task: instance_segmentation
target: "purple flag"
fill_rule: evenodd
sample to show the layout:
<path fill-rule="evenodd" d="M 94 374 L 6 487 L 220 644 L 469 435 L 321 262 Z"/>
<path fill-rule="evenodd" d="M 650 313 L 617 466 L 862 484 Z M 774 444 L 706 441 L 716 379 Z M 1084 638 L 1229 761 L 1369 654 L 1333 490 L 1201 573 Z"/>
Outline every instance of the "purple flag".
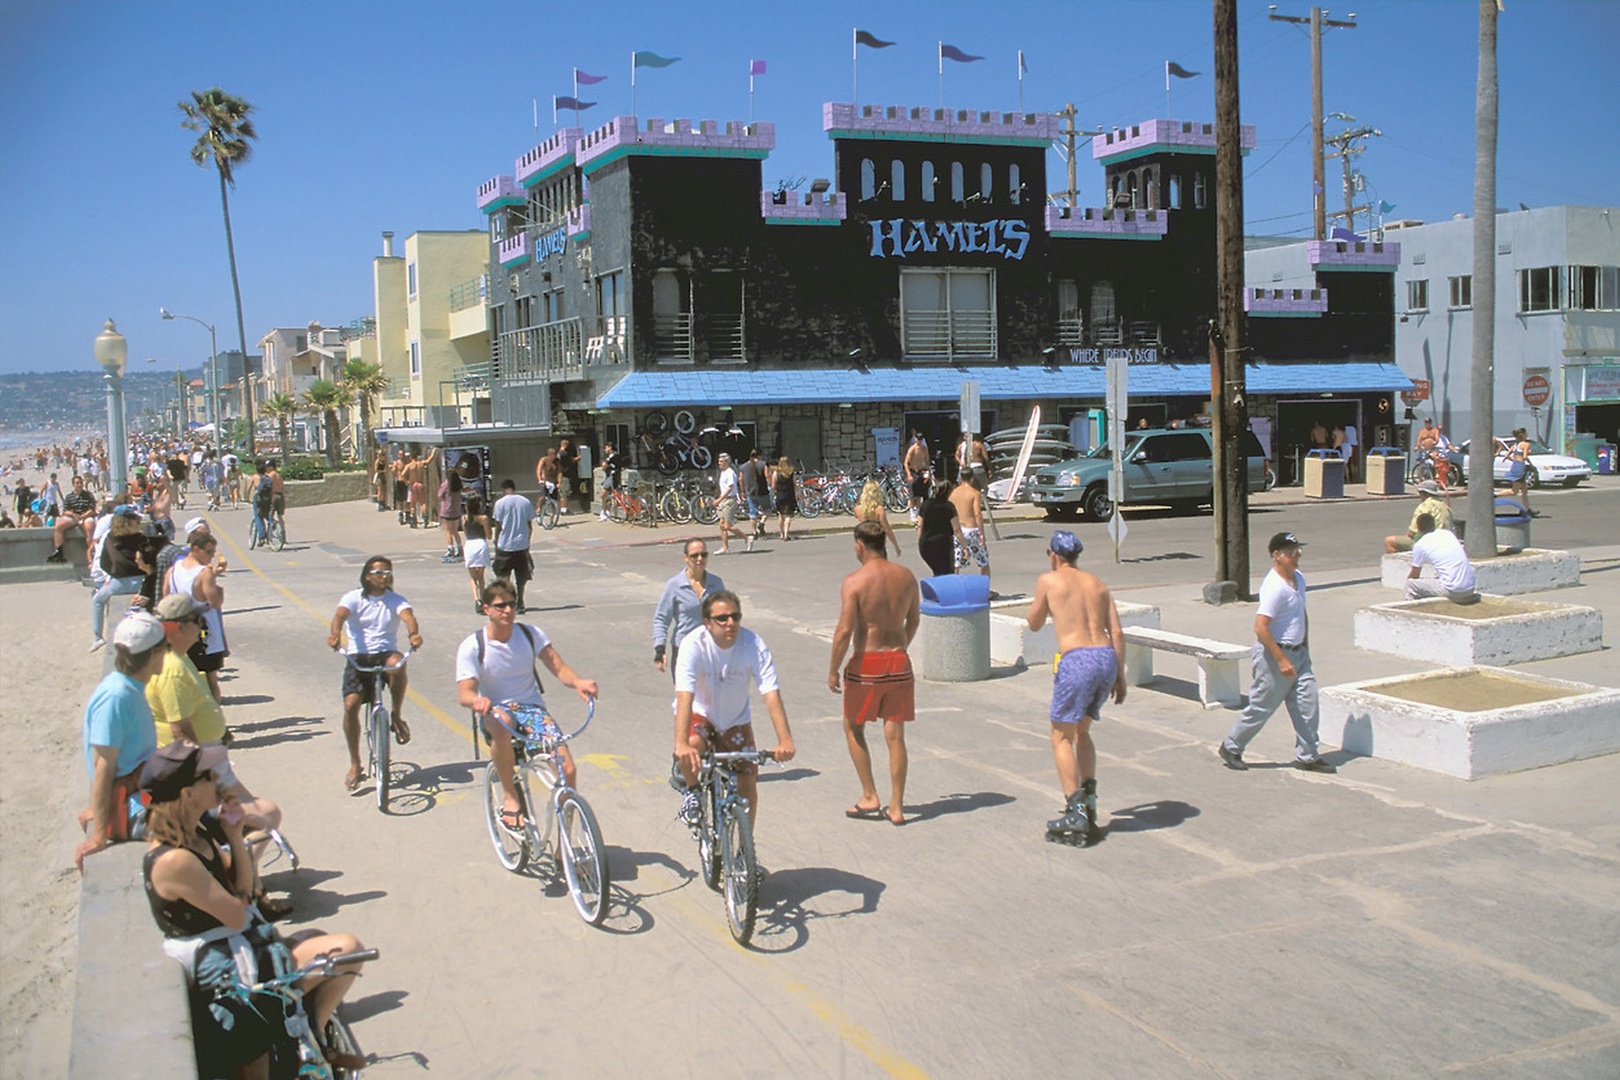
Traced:
<path fill-rule="evenodd" d="M 983 56 L 967 54 L 955 46 L 941 43 L 939 50 L 941 59 L 950 59 L 957 62 L 967 63 L 982 60 Z"/>
<path fill-rule="evenodd" d="M 1166 71 L 1167 75 L 1173 76 L 1184 79 L 1188 79 L 1196 77 L 1201 73 L 1188 71 L 1173 61 L 1166 61 Z"/>
<path fill-rule="evenodd" d="M 554 96 L 554 109 L 565 109 L 582 111 L 595 106 L 597 102 L 583 102 L 572 96 Z"/>
<path fill-rule="evenodd" d="M 867 31 L 858 29 L 855 32 L 855 44 L 878 49 L 886 48 L 892 46 L 895 42 L 882 40 Z"/>
<path fill-rule="evenodd" d="M 766 73 L 767 63 L 765 60 L 751 60 L 749 71 L 750 76 L 762 75 Z"/>
<path fill-rule="evenodd" d="M 605 80 L 608 76 L 598 76 L 589 74 L 576 67 L 573 69 L 574 81 L 581 85 L 593 85 L 601 82 Z"/>

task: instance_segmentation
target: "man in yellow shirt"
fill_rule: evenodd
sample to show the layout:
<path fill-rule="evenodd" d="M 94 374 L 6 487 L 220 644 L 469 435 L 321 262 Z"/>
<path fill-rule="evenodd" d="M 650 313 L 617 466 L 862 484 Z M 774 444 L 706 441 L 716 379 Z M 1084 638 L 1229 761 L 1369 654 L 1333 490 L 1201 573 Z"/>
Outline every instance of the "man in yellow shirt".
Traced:
<path fill-rule="evenodd" d="M 1438 484 L 1433 481 L 1424 481 L 1416 488 L 1423 497 L 1414 511 L 1406 534 L 1387 536 L 1384 542 L 1385 554 L 1406 552 L 1411 550 L 1418 535 L 1417 521 L 1420 516 L 1426 514 L 1433 516 L 1437 529 L 1455 532 L 1454 516 Z"/>
<path fill-rule="evenodd" d="M 170 648 L 159 673 L 146 684 L 145 694 L 155 722 L 156 740 L 159 747 L 179 739 L 207 746 L 222 746 L 226 727 L 221 707 L 213 698 L 207 682 L 186 653 L 203 633 L 202 609 L 188 593 L 174 593 L 164 597 L 153 613 L 161 622 Z M 280 827 L 283 811 L 269 799 L 256 797 L 244 787 L 228 760 L 216 781 L 221 796 L 234 796 L 244 811 L 244 824 L 254 832 L 265 833 Z M 258 901 L 261 912 L 269 919 L 279 918 L 292 911 L 289 901 L 268 899 L 261 895 Z M 265 843 L 253 844 L 256 855 L 264 851 Z"/>

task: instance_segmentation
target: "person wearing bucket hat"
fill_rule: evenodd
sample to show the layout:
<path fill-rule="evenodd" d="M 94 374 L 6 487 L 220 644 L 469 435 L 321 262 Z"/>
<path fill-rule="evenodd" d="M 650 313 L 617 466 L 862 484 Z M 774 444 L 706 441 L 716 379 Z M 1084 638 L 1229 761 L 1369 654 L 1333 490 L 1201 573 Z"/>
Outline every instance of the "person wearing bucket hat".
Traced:
<path fill-rule="evenodd" d="M 284 1035 L 278 998 L 255 999 L 235 991 L 240 979 L 252 982 L 281 966 L 297 967 L 324 953 L 352 951 L 363 947 L 353 935 L 316 932 L 290 945 L 280 940 L 252 903 L 255 875 L 244 832 L 245 816 L 236 801 L 218 790 L 218 771 L 226 767 L 223 749 L 176 740 L 155 751 L 142 771 L 141 786 L 150 802 L 148 828 L 149 847 L 143 862 L 143 882 L 153 917 L 165 939 L 164 951 L 185 966 L 193 996 L 193 1032 L 201 1075 L 266 1076 L 270 1047 Z M 357 969 L 345 966 L 327 978 L 307 978 L 303 983 L 305 1008 L 318 1039 Z M 357 1069 L 366 1063 L 357 1056 L 326 1049 L 327 1061 L 340 1068 Z"/>
<path fill-rule="evenodd" d="M 86 834 L 75 850 L 75 865 L 82 870 L 84 858 L 117 841 L 140 838 L 145 806 L 139 795 L 139 772 L 156 747 L 154 723 L 143 689 L 160 668 L 167 649 L 162 624 L 150 615 L 139 611 L 122 619 L 113 630 L 114 668 L 95 688 L 85 708 L 83 723 L 83 753 L 90 780 L 90 804 L 79 813 L 79 822 Z"/>
<path fill-rule="evenodd" d="M 1385 536 L 1383 549 L 1387 555 L 1411 550 L 1419 534 L 1417 526 L 1418 518 L 1426 513 L 1434 519 L 1437 528 L 1454 532 L 1454 516 L 1448 504 L 1449 493 L 1444 493 L 1435 481 L 1427 480 L 1418 484 L 1417 491 L 1423 497 L 1415 508 L 1406 535 Z"/>
<path fill-rule="evenodd" d="M 1241 771 L 1248 768 L 1242 757 L 1245 748 L 1280 705 L 1286 705 L 1296 733 L 1294 767 L 1308 772 L 1335 773 L 1337 768 L 1320 757 L 1318 742 L 1318 689 L 1308 650 L 1308 621 L 1306 609 L 1306 580 L 1298 569 L 1303 543 L 1293 532 L 1280 532 L 1272 536 L 1267 546 L 1274 564 L 1262 583 L 1255 625 L 1256 641 L 1251 653 L 1252 680 L 1249 701 L 1218 749 L 1218 755 L 1228 768 Z"/>

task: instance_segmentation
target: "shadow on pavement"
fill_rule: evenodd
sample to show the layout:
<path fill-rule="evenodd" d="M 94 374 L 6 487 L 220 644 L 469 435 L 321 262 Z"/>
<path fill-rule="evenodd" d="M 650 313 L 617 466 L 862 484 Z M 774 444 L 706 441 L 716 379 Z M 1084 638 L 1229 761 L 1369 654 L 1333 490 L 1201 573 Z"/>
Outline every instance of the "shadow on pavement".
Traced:
<path fill-rule="evenodd" d="M 409 995 L 409 991 L 395 990 L 371 994 L 356 1000 L 345 1000 L 342 1005 L 342 1015 L 350 1024 L 401 1008 Z"/>
<path fill-rule="evenodd" d="M 956 793 L 943 796 L 929 803 L 913 808 L 911 822 L 923 821 L 954 814 L 966 813 L 981 809 L 1009 804 L 1016 801 L 1015 797 L 1001 792 L 980 792 L 976 793 Z"/>
<path fill-rule="evenodd" d="M 233 737 L 230 746 L 232 751 L 257 748 L 286 743 L 299 742 L 327 735 L 323 717 L 289 716 L 262 722 L 231 725 Z"/>
<path fill-rule="evenodd" d="M 1111 811 L 1109 824 L 1104 830 L 1104 835 L 1115 832 L 1142 832 L 1176 827 L 1188 820 L 1200 815 L 1200 809 L 1187 803 L 1174 800 L 1155 801 Z"/>
<path fill-rule="evenodd" d="M 266 889 L 285 888 L 295 908 L 285 928 L 290 929 L 338 914 L 345 907 L 388 896 L 386 890 L 371 890 L 354 893 L 342 893 L 319 888 L 320 884 L 343 876 L 342 871 L 312 869 L 306 866 L 298 871 L 287 870 L 265 875 Z"/>
<path fill-rule="evenodd" d="M 840 918 L 875 913 L 886 883 L 838 868 L 808 867 L 769 872 L 760 886 L 760 906 L 751 947 L 759 952 L 786 953 L 800 949 L 808 940 L 808 923 L 814 919 Z M 859 898 L 859 904 L 812 909 L 806 905 L 815 898 L 832 893 L 844 893 Z"/>

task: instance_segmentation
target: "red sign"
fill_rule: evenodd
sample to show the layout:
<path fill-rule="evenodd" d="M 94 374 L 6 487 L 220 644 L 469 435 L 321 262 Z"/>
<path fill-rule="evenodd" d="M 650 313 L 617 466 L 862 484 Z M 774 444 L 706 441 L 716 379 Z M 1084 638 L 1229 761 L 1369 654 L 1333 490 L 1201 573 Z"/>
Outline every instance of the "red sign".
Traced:
<path fill-rule="evenodd" d="M 1546 403 L 1550 396 L 1550 385 L 1546 377 L 1539 375 L 1531 375 L 1525 378 L 1523 385 L 1523 398 L 1526 404 L 1533 407 L 1538 407 Z"/>
<path fill-rule="evenodd" d="M 1409 390 L 1401 390 L 1401 397 L 1404 403 L 1410 406 L 1418 404 L 1429 399 L 1430 395 L 1430 380 L 1413 379 L 1413 387 Z"/>

